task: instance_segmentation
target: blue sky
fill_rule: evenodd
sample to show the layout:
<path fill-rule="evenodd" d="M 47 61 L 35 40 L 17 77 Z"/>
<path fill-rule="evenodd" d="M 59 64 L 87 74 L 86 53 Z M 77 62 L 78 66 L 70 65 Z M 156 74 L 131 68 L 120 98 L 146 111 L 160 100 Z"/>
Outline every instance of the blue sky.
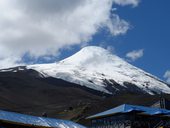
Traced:
<path fill-rule="evenodd" d="M 126 35 L 122 36 L 117 39 L 120 43 L 114 44 L 114 46 L 118 53 L 117 54 L 123 57 L 126 53 L 126 52 L 130 51 L 134 49 L 144 49 L 144 53 L 143 57 L 133 63 L 135 65 L 161 78 L 164 74 L 166 70 L 170 68 L 170 61 L 169 57 L 170 53 L 169 47 L 170 49 L 170 37 L 169 33 L 170 27 L 169 22 L 170 24 L 170 13 L 169 15 L 170 10 L 169 5 L 170 5 L 170 1 L 166 0 L 162 1 L 163 0 L 155 0 L 157 1 L 151 0 L 142 0 L 138 7 L 134 8 L 120 8 L 118 11 L 119 14 L 126 19 L 131 23 L 133 27 Z"/>
<path fill-rule="evenodd" d="M 118 50 L 118 55 L 119 53 L 121 57 L 122 56 L 127 52 L 134 49 L 144 49 L 144 53 L 143 57 L 133 63 L 135 65 L 161 78 L 162 78 L 166 70 L 170 69 L 170 61 L 169 57 L 170 53 L 169 47 L 170 49 L 170 37 L 169 33 L 170 27 L 169 22 L 170 24 L 170 13 L 169 15 L 170 10 L 169 5 L 170 5 L 170 1 L 166 0 L 164 1 L 158 0 L 154 1 L 152 0 L 146 1 L 148 0 L 143 0 L 138 7 L 134 9 L 131 9 L 127 8 L 125 12 L 124 10 L 123 12 L 124 8 L 119 11 L 120 15 L 129 21 L 133 25 L 133 29 L 132 29 L 124 36 L 119 38 L 120 42 L 124 42 L 121 44 L 115 44 L 116 49 Z"/>
<path fill-rule="evenodd" d="M 99 1 L 93 0 L 50 0 L 52 1 L 44 0 L 15 0 L 15 2 L 11 2 L 10 0 L 0 0 L 0 26 L 1 30 L 0 37 L 0 67 L 20 65 L 21 64 L 44 63 L 58 61 L 71 55 L 80 50 L 83 46 L 90 45 L 100 46 L 106 48 L 111 48 L 113 53 L 127 60 L 132 64 L 143 69 L 148 72 L 157 76 L 160 78 L 165 80 L 164 76 L 165 72 L 167 81 L 170 81 L 170 62 L 169 58 L 170 50 L 170 37 L 169 33 L 170 27 L 170 16 L 169 0 L 113 0 L 103 0 Z M 137 57 L 135 57 L 133 61 L 131 60 L 134 55 L 132 53 L 136 53 Z M 127 59 L 128 53 L 131 53 Z"/>
<path fill-rule="evenodd" d="M 134 7 L 127 7 L 113 6 L 113 8 L 117 7 L 117 13 L 131 24 L 131 28 L 126 34 L 114 37 L 108 35 L 107 31 L 106 30 L 102 30 L 97 34 L 93 37 L 92 41 L 90 41 L 89 45 L 95 45 L 100 46 L 101 44 L 106 47 L 107 46 L 111 46 L 115 49 L 113 53 L 123 58 L 125 58 L 126 53 L 127 53 L 134 50 L 144 49 L 144 53 L 142 57 L 133 62 L 129 62 L 132 64 L 143 69 L 148 72 L 157 76 L 162 79 L 164 79 L 163 77 L 165 72 L 169 69 L 170 69 L 170 56 L 169 58 L 170 52 L 170 24 L 169 26 L 170 20 L 170 11 L 169 4 L 170 6 L 170 1 L 166 0 L 163 2 L 160 0 L 152 1 L 154 0 L 142 0 L 138 6 L 139 7 L 132 8 Z M 75 46 L 72 51 L 66 51 L 62 52 L 60 58 L 64 58 L 76 52 L 80 49 L 79 47 Z"/>

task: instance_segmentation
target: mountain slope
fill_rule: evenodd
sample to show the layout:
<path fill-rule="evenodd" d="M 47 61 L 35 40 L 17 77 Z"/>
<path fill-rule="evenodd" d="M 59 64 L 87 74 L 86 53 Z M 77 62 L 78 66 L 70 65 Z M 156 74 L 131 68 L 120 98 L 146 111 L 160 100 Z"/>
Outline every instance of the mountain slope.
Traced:
<path fill-rule="evenodd" d="M 118 92 L 125 91 L 137 92 L 144 93 L 153 94 L 162 92 L 165 93 L 170 93 L 170 89 L 168 85 L 154 76 L 140 69 L 133 66 L 117 56 L 112 54 L 106 50 L 102 48 L 93 46 L 89 46 L 84 48 L 75 54 L 70 57 L 58 62 L 49 64 L 44 64 L 32 65 L 25 67 L 28 69 L 32 69 L 38 71 L 41 75 L 41 77 L 46 77 L 44 78 L 52 77 L 60 79 L 86 87 L 95 90 L 110 94 L 114 94 Z"/>
<path fill-rule="evenodd" d="M 85 106 L 88 104 L 94 103 L 102 99 L 101 97 L 90 91 L 82 88 L 78 85 L 64 81 L 65 80 L 50 78 L 44 78 L 38 77 L 39 73 L 35 71 L 30 69 L 31 70 L 22 70 L 15 72 L 0 72 L 0 109 L 15 111 L 23 113 L 36 115 L 41 116 L 42 113 L 45 112 L 50 116 L 63 118 L 64 119 L 72 119 L 72 117 L 68 115 L 66 116 L 61 114 L 61 117 L 58 113 L 62 112 L 71 108 L 76 109 L 80 107 Z M 22 68 L 24 67 L 20 67 L 20 69 Z M 76 116 L 76 114 L 73 115 Z"/>
<path fill-rule="evenodd" d="M 81 50 L 77 53 L 72 56 L 61 61 L 56 63 L 35 65 L 23 66 L 0 70 L 0 109 L 11 111 L 15 111 L 23 113 L 41 116 L 42 113 L 46 112 L 49 117 L 54 117 L 76 121 L 78 121 L 84 124 L 87 124 L 84 119 L 86 117 L 108 109 L 124 103 L 136 104 L 143 105 L 150 105 L 154 103 L 159 99 L 159 95 L 152 96 L 147 94 L 154 94 L 162 92 L 169 94 L 170 90 L 168 85 L 160 80 L 154 76 L 139 69 L 126 62 L 120 58 L 110 53 L 104 49 L 97 47 L 86 47 Z M 166 95 L 168 99 L 170 99 L 170 95 Z"/>

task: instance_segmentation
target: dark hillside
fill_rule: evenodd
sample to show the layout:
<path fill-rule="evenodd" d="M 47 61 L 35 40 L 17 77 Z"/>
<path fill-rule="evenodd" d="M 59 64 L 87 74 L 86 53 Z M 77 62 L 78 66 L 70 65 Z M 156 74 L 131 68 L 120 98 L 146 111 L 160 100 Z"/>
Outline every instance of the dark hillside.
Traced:
<path fill-rule="evenodd" d="M 42 75 L 37 72 L 33 70 L 25 70 L 27 69 L 15 72 L 0 72 L 0 109 L 5 110 L 18 112 L 28 114 L 41 116 L 45 111 L 49 117 L 52 117 L 77 121 L 83 124 L 88 124 L 88 121 L 84 120 L 87 116 L 92 115 L 125 103 L 141 105 L 145 105 L 148 106 L 159 100 L 159 95 L 154 96 L 138 93 L 123 92 L 113 96 L 106 95 L 97 91 L 93 90 L 59 79 L 48 77 L 50 78 L 42 78 Z M 164 95 L 169 99 L 170 99 L 170 95 Z"/>

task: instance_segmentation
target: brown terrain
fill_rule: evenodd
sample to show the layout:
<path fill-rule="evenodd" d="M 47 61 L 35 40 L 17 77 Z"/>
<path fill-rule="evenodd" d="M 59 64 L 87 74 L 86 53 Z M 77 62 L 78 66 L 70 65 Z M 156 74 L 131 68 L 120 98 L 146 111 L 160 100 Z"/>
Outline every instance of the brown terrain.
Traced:
<path fill-rule="evenodd" d="M 153 96 L 145 94 L 140 94 L 129 92 L 125 92 L 113 95 L 109 95 L 98 92 L 72 83 L 67 82 L 63 80 L 54 78 L 43 78 L 39 77 L 39 73 L 33 70 L 22 70 L 24 71 L 12 72 L 0 72 L 0 109 L 2 110 L 13 111 L 21 113 L 34 115 L 41 116 L 45 112 L 50 117 L 58 118 L 72 120 L 79 123 L 87 125 L 88 121 L 85 118 L 89 116 L 103 111 L 125 103 L 130 104 L 144 105 L 149 106 L 159 100 L 160 95 L 155 95 Z M 168 99 L 170 99 L 170 95 L 163 95 Z"/>

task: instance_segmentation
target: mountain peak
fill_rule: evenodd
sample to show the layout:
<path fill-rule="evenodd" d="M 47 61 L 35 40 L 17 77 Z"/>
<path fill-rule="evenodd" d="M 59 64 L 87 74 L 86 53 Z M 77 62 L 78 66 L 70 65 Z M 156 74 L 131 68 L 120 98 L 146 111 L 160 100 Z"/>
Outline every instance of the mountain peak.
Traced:
<path fill-rule="evenodd" d="M 95 52 L 104 53 L 109 53 L 109 51 L 101 47 L 97 46 L 85 46 L 87 47 L 83 47 L 80 51 L 81 52 L 88 52 L 97 53 Z"/>
<path fill-rule="evenodd" d="M 61 63 L 73 65 L 82 66 L 91 66 L 89 65 L 95 66 L 100 65 L 105 63 L 105 64 L 107 63 L 108 64 L 114 61 L 117 62 L 115 61 L 119 62 L 117 61 L 123 61 L 122 59 L 115 55 L 113 55 L 107 50 L 103 48 L 95 46 L 89 46 L 82 48 L 80 51 L 69 57 L 61 61 Z"/>
<path fill-rule="evenodd" d="M 164 93 L 170 93 L 170 87 L 156 77 L 130 64 L 125 61 L 117 56 L 112 54 L 108 51 L 102 48 L 94 46 L 89 46 L 84 48 L 83 48 L 78 52 L 71 56 L 61 61 L 56 63 L 46 64 L 35 65 L 27 66 L 28 69 L 33 69 L 39 72 L 45 76 L 46 77 L 52 77 L 62 79 L 69 82 L 78 84 L 92 89 L 111 94 L 115 93 L 115 91 L 128 90 L 133 90 L 134 92 L 139 91 L 151 94 L 163 92 Z"/>

